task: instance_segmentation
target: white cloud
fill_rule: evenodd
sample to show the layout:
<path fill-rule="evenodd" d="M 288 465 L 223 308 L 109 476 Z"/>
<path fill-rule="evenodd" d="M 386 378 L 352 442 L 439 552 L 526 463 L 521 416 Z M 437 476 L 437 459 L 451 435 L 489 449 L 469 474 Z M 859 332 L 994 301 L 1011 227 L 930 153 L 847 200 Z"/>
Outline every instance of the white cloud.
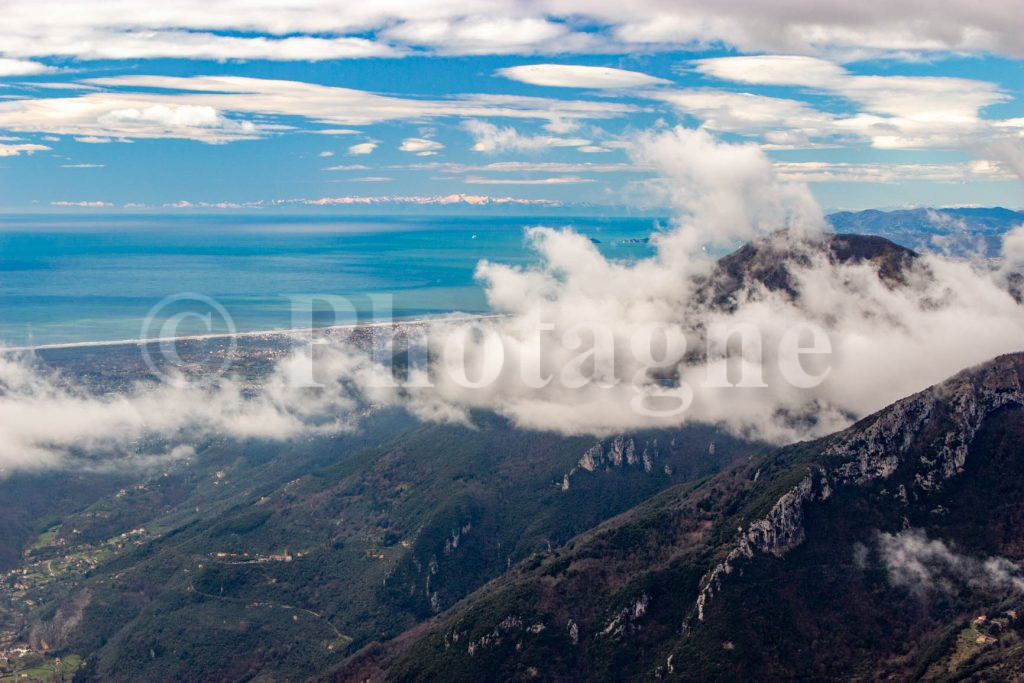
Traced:
<path fill-rule="evenodd" d="M 655 234 L 656 256 L 629 265 L 605 258 L 587 237 L 569 231 L 535 227 L 527 233 L 537 261 L 529 268 L 484 262 L 477 269 L 493 311 L 506 316 L 481 323 L 499 337 L 505 355 L 496 382 L 482 389 L 465 389 L 440 370 L 432 376 L 436 386 L 421 397 L 465 416 L 472 409 L 495 410 L 523 427 L 572 433 L 610 433 L 689 422 L 717 423 L 740 434 L 782 442 L 828 433 L 968 366 L 1024 346 L 1024 314 L 989 267 L 928 255 L 906 273 L 906 285 L 892 288 L 869 264 L 834 265 L 814 250 L 824 219 L 805 185 L 779 177 L 758 146 L 723 144 L 704 131 L 674 129 L 642 135 L 635 153 L 638 161 L 657 167 L 661 177 L 655 188 L 676 208 L 671 230 Z M 696 353 L 702 349 L 700 330 L 743 322 L 756 326 L 763 339 L 765 388 L 714 388 L 706 385 L 707 369 L 703 359 L 674 366 L 694 400 L 688 411 L 670 418 L 651 418 L 631 409 L 632 400 L 651 391 L 680 396 L 686 392 L 651 378 L 628 352 L 636 331 L 650 324 L 666 324 L 674 334 L 686 335 Z M 783 228 L 803 238 L 777 238 L 777 248 L 803 254 L 790 265 L 797 293 L 795 299 L 754 286 L 735 297 L 735 309 L 709 308 L 696 283 L 708 274 L 713 262 L 704 248 L 709 244 L 723 248 Z M 782 379 L 775 354 L 785 332 L 797 323 L 816 323 L 830 336 L 832 351 L 828 378 L 815 389 L 797 389 Z M 560 341 L 577 325 L 597 324 L 611 331 L 615 349 L 626 349 L 608 364 L 593 366 L 602 380 L 576 387 L 560 382 L 557 374 L 584 350 Z M 519 376 L 519 355 L 534 347 L 531 320 L 553 324 L 539 350 L 543 373 L 555 372 L 555 380 L 537 389 L 526 385 Z M 481 342 L 468 342 L 467 353 L 475 365 L 498 365 Z M 409 395 L 403 403 L 418 412 L 419 395 Z M 441 357 L 441 332 L 430 356 Z M 712 367 L 729 362 L 712 358 Z"/>
<path fill-rule="evenodd" d="M 49 202 L 51 206 L 60 207 L 94 208 L 104 208 L 111 207 L 114 205 L 109 202 L 97 200 L 91 200 L 73 201 L 61 200 Z"/>
<path fill-rule="evenodd" d="M 1002 251 L 1003 257 L 1003 263 L 1001 267 L 1001 274 L 1005 277 L 1012 273 L 1018 273 L 1024 276 L 1024 223 L 1008 231 L 1003 237 Z"/>
<path fill-rule="evenodd" d="M 982 152 L 997 162 L 1001 162 L 1017 175 L 1019 179 L 1024 180 L 1024 139 L 1015 139 L 1000 136 L 984 145 Z M 1024 130 L 1024 120 L 1019 120 L 1022 126 Z"/>
<path fill-rule="evenodd" d="M 965 1 L 945 4 L 940 12 L 931 11 L 935 7 L 916 0 L 903 0 L 887 3 L 883 12 L 873 3 L 822 3 L 811 0 L 798 0 L 782 6 L 749 0 L 711 6 L 697 0 L 674 2 L 653 0 L 614 7 L 606 3 L 599 11 L 605 18 L 618 20 L 612 34 L 621 41 L 634 44 L 707 46 L 719 42 L 734 46 L 745 52 L 765 52 L 810 54 L 831 53 L 857 59 L 872 55 L 938 51 L 993 52 L 1016 55 L 1022 54 L 1020 46 L 1013 44 L 1011 26 L 1017 16 L 1012 2 L 999 0 L 980 6 Z"/>
<path fill-rule="evenodd" d="M 650 86 L 669 83 L 669 81 L 638 72 L 606 67 L 599 67 L 563 64 L 534 64 L 498 69 L 497 74 L 510 79 L 534 85 L 558 87 L 602 89 L 632 88 Z"/>
<path fill-rule="evenodd" d="M 696 71 L 722 80 L 768 85 L 805 86 L 823 88 L 830 88 L 849 77 L 848 72 L 842 67 L 827 60 L 797 55 L 763 55 L 704 59 L 694 62 Z"/>
<path fill-rule="evenodd" d="M 31 154 L 37 151 L 47 151 L 52 148 L 46 146 L 37 144 L 26 143 L 24 144 L 0 144 L 0 157 L 17 156 L 23 154 Z"/>
<path fill-rule="evenodd" d="M 402 151 L 415 153 L 420 156 L 430 156 L 435 154 L 440 150 L 444 148 L 443 144 L 435 140 L 420 138 L 407 138 L 402 141 L 399 149 Z"/>
<path fill-rule="evenodd" d="M 543 126 L 545 130 L 558 135 L 572 133 L 576 131 L 580 128 L 580 122 L 576 120 L 552 118 Z"/>
<path fill-rule="evenodd" d="M 464 182 L 468 184 L 489 185 L 549 185 L 572 184 L 588 183 L 595 182 L 593 179 L 584 178 L 570 175 L 571 176 L 560 176 L 536 179 L 492 178 L 487 178 L 470 176 L 464 179 Z"/>
<path fill-rule="evenodd" d="M 325 168 L 324 170 L 331 171 L 360 171 L 369 170 L 369 166 L 358 164 L 348 164 L 346 165 L 337 165 Z"/>
<path fill-rule="evenodd" d="M 366 91 L 300 82 L 225 76 L 208 77 L 130 76 L 91 79 L 88 84 L 102 89 L 65 97 L 26 98 L 0 102 L 0 130 L 70 135 L 85 138 L 131 139 L 136 138 L 187 138 L 213 143 L 255 138 L 290 129 L 289 125 L 267 121 L 274 117 L 302 117 L 320 124 L 365 125 L 384 121 L 417 120 L 434 117 L 502 117 L 548 121 L 616 117 L 636 110 L 636 106 L 619 103 L 496 95 L 464 95 L 447 100 L 408 99 L 374 94 Z M 333 135 L 349 129 L 328 128 Z"/>
<path fill-rule="evenodd" d="M 801 102 L 755 95 L 714 91 L 691 91 L 678 94 L 661 94 L 664 98 L 706 120 L 713 129 L 740 132 L 763 132 L 768 128 L 781 132 L 796 133 L 805 138 L 827 136 L 852 136 L 870 140 L 873 146 L 884 149 L 933 148 L 965 148 L 990 137 L 995 123 L 982 119 L 980 110 L 1009 98 L 995 83 L 960 78 L 887 75 L 857 75 L 832 62 L 810 57 L 786 55 L 763 55 L 704 59 L 694 62 L 697 71 L 713 78 L 754 85 L 795 86 L 844 97 L 860 108 L 852 115 L 820 112 Z"/>
<path fill-rule="evenodd" d="M 681 112 L 696 117 L 708 128 L 714 131 L 769 135 L 781 131 L 799 134 L 797 142 L 806 144 L 809 139 L 835 133 L 834 116 L 817 111 L 805 103 L 797 100 L 709 89 L 690 89 L 686 90 L 660 90 L 651 96 L 668 103 Z"/>
<path fill-rule="evenodd" d="M 227 60 L 264 59 L 286 61 L 310 61 L 401 56 L 402 52 L 383 44 L 357 37 L 329 38 L 302 36 L 279 38 L 261 36 L 247 37 L 226 36 L 209 33 L 170 30 L 150 31 L 124 31 L 96 28 L 88 32 L 89 42 L 82 42 L 80 37 L 55 33 L 43 36 L 41 40 L 20 36 L 8 36 L 8 42 L 3 46 L 6 53 L 27 56 L 68 56 L 86 60 L 112 60 L 165 58 Z"/>
<path fill-rule="evenodd" d="M 106 166 L 104 164 L 82 163 L 75 164 L 62 164 L 61 168 L 82 169 L 102 168 Z"/>
<path fill-rule="evenodd" d="M 156 104 L 141 108 L 132 107 L 108 111 L 97 118 L 97 123 L 106 130 L 117 131 L 123 136 L 130 137 L 134 131 L 145 131 L 146 136 L 159 137 L 182 137 L 183 133 L 197 129 L 208 129 L 217 131 L 217 135 L 223 134 L 235 137 L 251 137 L 256 131 L 256 125 L 247 121 L 235 121 L 225 117 L 213 107 L 198 105 L 173 105 Z"/>
<path fill-rule="evenodd" d="M 634 154 L 638 160 L 653 165 L 659 172 L 658 179 L 648 184 L 663 202 L 674 208 L 679 226 L 676 235 L 684 254 L 706 243 L 735 243 L 785 227 L 801 233 L 820 232 L 824 219 L 820 208 L 805 184 L 779 178 L 771 162 L 755 144 L 730 145 L 720 143 L 704 130 L 677 128 L 641 136 Z"/>
<path fill-rule="evenodd" d="M 326 151 L 322 151 L 317 155 L 322 158 L 332 157 L 334 156 L 334 151 L 325 150 Z"/>
<path fill-rule="evenodd" d="M 522 198 L 463 194 L 459 193 L 446 195 L 390 195 L 325 197 L 316 199 L 308 198 L 277 200 L 274 204 L 299 204 L 313 206 L 352 205 L 458 205 L 462 204 L 476 206 L 500 205 L 562 206 L 562 201 L 546 199 L 526 199 Z"/>
<path fill-rule="evenodd" d="M 0 396 L 0 470 L 35 469 L 50 467 L 91 467 L 117 461 L 130 466 L 139 442 L 152 435 L 176 442 L 192 442 L 212 434 L 241 438 L 285 439 L 300 433 L 335 432 L 351 426 L 351 412 L 354 405 L 343 383 L 315 392 L 289 388 L 290 365 L 296 358 L 285 360 L 260 387 L 256 395 L 247 396 L 245 386 L 226 380 L 211 389 L 139 384 L 126 392 L 100 396 L 91 394 L 10 354 L 0 354 L 0 385 L 5 389 Z M 333 376 L 351 378 L 360 374 L 357 357 L 339 354 L 330 357 L 340 365 L 333 367 Z M 81 459 L 73 452 L 86 453 Z"/>
<path fill-rule="evenodd" d="M 557 23 L 540 16 L 489 16 L 485 11 L 476 16 L 452 16 L 401 23 L 383 30 L 378 34 L 386 40 L 417 46 L 428 46 L 444 54 L 505 54 L 530 53 L 562 41 L 568 47 L 583 48 L 597 44 L 587 36 L 572 33 L 565 24 Z"/>
<path fill-rule="evenodd" d="M 377 176 L 367 176 L 366 177 L 362 177 L 352 178 L 348 180 L 351 182 L 387 182 L 393 179 L 389 177 Z"/>
<path fill-rule="evenodd" d="M 976 590 L 1018 594 L 1024 592 L 1024 570 L 1017 564 L 1004 557 L 992 557 L 980 559 L 959 553 L 940 539 L 929 539 L 922 529 L 908 529 L 897 534 L 880 533 L 877 537 L 878 552 L 887 571 L 889 580 L 893 585 L 905 588 L 922 596 L 935 592 L 954 594 L 965 588 Z"/>
<path fill-rule="evenodd" d="M 343 4 L 324 0 L 252 3 L 241 0 L 220 0 L 216 5 L 200 0 L 179 0 L 159 6 L 139 0 L 79 0 L 71 12 L 61 0 L 9 0 L 4 7 L 4 51 L 7 57 L 63 56 L 84 59 L 130 59 L 159 58 L 318 60 L 398 55 L 419 51 L 447 54 L 505 54 L 634 53 L 638 51 L 692 49 L 715 45 L 732 46 L 740 51 L 812 54 L 826 53 L 854 57 L 931 52 L 968 52 L 1024 56 L 1019 39 L 1019 6 L 1010 0 L 975 3 L 959 1 L 942 4 L 941 11 L 921 0 L 898 0 L 886 4 L 883 12 L 873 3 L 824 3 L 813 0 L 794 0 L 782 6 L 750 0 L 711 4 L 701 0 L 637 0 L 627 3 L 604 0 L 540 0 L 526 4 L 512 0 L 484 0 L 473 4 L 408 2 L 401 0 Z"/>
<path fill-rule="evenodd" d="M 949 183 L 959 183 L 983 181 L 1003 181 L 1016 179 L 1016 175 L 998 165 L 985 161 L 944 164 L 821 162 L 776 162 L 773 167 L 781 178 L 803 182 L 834 182 L 895 183 L 917 181 L 927 181 Z"/>
<path fill-rule="evenodd" d="M 0 77 L 34 75 L 51 72 L 55 70 L 51 67 L 37 62 L 0 57 Z"/>
<path fill-rule="evenodd" d="M 379 144 L 375 142 L 366 142 L 362 143 L 359 143 L 352 145 L 348 148 L 348 153 L 351 155 L 366 155 L 372 153 Z"/>
<path fill-rule="evenodd" d="M 526 135 L 522 134 L 512 127 L 501 127 L 488 122 L 477 120 L 468 120 L 463 123 L 463 127 L 474 137 L 473 151 L 488 153 L 494 153 L 510 151 L 525 152 L 539 152 L 554 147 L 578 147 L 590 145 L 590 140 L 579 138 L 568 138 L 544 135 Z"/>
<path fill-rule="evenodd" d="M 231 202 L 227 201 L 215 202 L 199 201 L 179 200 L 174 202 L 168 202 L 161 205 L 161 208 L 181 210 L 200 209 L 234 210 L 245 209 L 260 209 L 267 203 L 261 200 L 246 202 Z M 127 203 L 122 208 L 143 208 L 147 205 L 140 203 Z"/>
<path fill-rule="evenodd" d="M 652 166 L 641 163 L 603 163 L 581 162 L 552 162 L 503 161 L 477 165 L 448 162 L 444 163 L 437 162 L 401 165 L 391 167 L 395 169 L 441 171 L 457 173 L 528 172 L 551 173 L 585 173 L 589 172 L 610 173 L 651 172 Z"/>

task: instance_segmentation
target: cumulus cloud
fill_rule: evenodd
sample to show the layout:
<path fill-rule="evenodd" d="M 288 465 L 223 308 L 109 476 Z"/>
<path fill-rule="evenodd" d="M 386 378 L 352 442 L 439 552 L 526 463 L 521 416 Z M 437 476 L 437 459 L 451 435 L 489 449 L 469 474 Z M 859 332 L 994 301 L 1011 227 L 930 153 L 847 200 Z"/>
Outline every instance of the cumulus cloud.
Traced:
<path fill-rule="evenodd" d="M 1024 592 L 1024 570 L 1017 564 L 1003 557 L 975 558 L 958 552 L 940 539 L 929 539 L 922 529 L 908 529 L 897 534 L 879 533 L 877 539 L 877 549 L 891 583 L 922 596 L 935 592 L 953 594 L 965 589 L 1018 594 Z"/>
<path fill-rule="evenodd" d="M 614 68 L 563 64 L 533 64 L 499 69 L 498 74 L 510 79 L 534 85 L 557 87 L 604 89 L 629 88 L 650 86 L 668 83 L 669 81 L 643 73 Z"/>
<path fill-rule="evenodd" d="M 672 240 L 684 239 L 688 250 L 706 243 L 728 244 L 785 228 L 804 234 L 820 232 L 824 221 L 822 211 L 804 183 L 786 181 L 778 177 L 771 162 L 758 146 L 753 144 L 724 144 L 716 140 L 704 129 L 677 128 L 641 135 L 633 154 L 638 161 L 651 165 L 658 170 L 659 179 L 650 185 L 677 211 L 677 229 Z"/>

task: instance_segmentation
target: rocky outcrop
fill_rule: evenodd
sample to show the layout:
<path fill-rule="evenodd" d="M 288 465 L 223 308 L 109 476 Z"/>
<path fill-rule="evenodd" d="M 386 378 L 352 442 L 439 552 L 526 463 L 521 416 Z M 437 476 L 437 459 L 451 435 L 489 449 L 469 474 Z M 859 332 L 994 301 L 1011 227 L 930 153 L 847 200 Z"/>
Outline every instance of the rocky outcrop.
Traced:
<path fill-rule="evenodd" d="M 479 652 L 488 648 L 500 645 L 505 638 L 516 638 L 528 633 L 535 636 L 546 630 L 546 625 L 541 622 L 526 624 L 522 618 L 511 613 L 505 617 L 487 633 L 469 641 L 466 645 L 466 653 L 471 656 L 475 656 Z M 467 633 L 456 630 L 452 630 L 445 633 L 443 641 L 446 650 L 459 644 L 467 641 Z M 570 620 L 570 631 L 574 623 Z"/>
<path fill-rule="evenodd" d="M 737 570 L 742 562 L 761 554 L 782 557 L 805 539 L 804 508 L 810 502 L 827 500 L 838 487 L 862 485 L 890 477 L 901 469 L 910 468 L 916 495 L 926 495 L 941 488 L 944 482 L 962 472 L 971 442 L 988 416 L 1008 405 L 1024 406 L 1024 354 L 1015 354 L 998 358 L 978 368 L 963 372 L 941 384 L 897 403 L 841 433 L 826 444 L 821 453 L 821 465 L 814 465 L 799 483 L 780 497 L 765 516 L 740 529 L 736 540 L 724 558 L 705 575 L 695 606 L 697 621 L 704 621 L 706 605 L 721 588 L 723 579 Z M 907 487 L 900 483 L 895 494 L 904 503 L 908 496 Z"/>
<path fill-rule="evenodd" d="M 444 555 L 449 555 L 456 549 L 457 549 L 463 536 L 472 530 L 472 522 L 467 522 L 459 528 L 453 530 L 449 538 L 446 539 L 443 551 Z"/>
<path fill-rule="evenodd" d="M 614 637 L 621 635 L 632 629 L 636 628 L 635 622 L 644 616 L 650 603 L 650 596 L 645 593 L 636 598 L 618 612 L 600 633 L 601 636 Z"/>
<path fill-rule="evenodd" d="M 701 305 L 712 305 L 727 309 L 734 308 L 738 297 L 759 289 L 780 293 L 793 298 L 798 297 L 798 280 L 794 272 L 811 267 L 819 258 L 836 265 L 870 264 L 878 273 L 881 280 L 889 286 L 900 285 L 919 256 L 915 252 L 879 236 L 848 234 L 825 234 L 811 238 L 796 236 L 785 229 L 750 242 L 719 260 L 710 276 L 697 282 L 696 300 Z"/>
<path fill-rule="evenodd" d="M 593 473 L 629 467 L 641 468 L 648 474 L 653 472 L 658 461 L 664 458 L 676 444 L 674 438 L 660 441 L 655 437 L 642 439 L 632 436 L 620 435 L 610 440 L 598 441 L 581 456 L 576 466 L 563 475 L 560 485 L 561 490 L 566 491 L 571 490 L 571 480 L 582 471 Z M 667 463 L 660 470 L 669 476 L 672 471 L 671 465 Z"/>

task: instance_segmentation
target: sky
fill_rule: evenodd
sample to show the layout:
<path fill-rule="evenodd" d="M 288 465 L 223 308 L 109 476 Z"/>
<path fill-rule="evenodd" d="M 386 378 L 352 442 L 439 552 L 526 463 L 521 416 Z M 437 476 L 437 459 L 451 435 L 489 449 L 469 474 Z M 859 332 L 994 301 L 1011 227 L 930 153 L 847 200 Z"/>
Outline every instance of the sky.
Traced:
<path fill-rule="evenodd" d="M 504 211 L 584 207 L 603 211 L 656 210 L 665 202 L 648 159 L 636 149 L 645 135 L 679 126 L 703 129 L 719 141 L 755 143 L 767 154 L 780 178 L 806 182 L 825 209 L 983 205 L 1024 206 L 1024 15 L 1017 2 L 879 1 L 842 2 L 723 0 L 716 2 L 637 0 L 628 3 L 593 0 L 338 3 L 315 0 L 273 1 L 0 0 L 0 212 L 346 212 L 431 205 L 446 210 L 502 206 Z"/>

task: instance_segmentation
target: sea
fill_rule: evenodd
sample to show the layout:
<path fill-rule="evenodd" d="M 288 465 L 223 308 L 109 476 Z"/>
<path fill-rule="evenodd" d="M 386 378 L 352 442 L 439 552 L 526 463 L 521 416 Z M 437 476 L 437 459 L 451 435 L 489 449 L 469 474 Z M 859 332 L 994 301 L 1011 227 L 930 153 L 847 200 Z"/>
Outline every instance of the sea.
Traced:
<path fill-rule="evenodd" d="M 481 259 L 528 268 L 539 261 L 525 237 L 526 228 L 539 225 L 573 229 L 585 236 L 608 258 L 632 262 L 654 253 L 648 239 L 665 225 L 653 218 L 376 217 L 156 216 L 50 216 L 0 217 L 0 347 L 30 347 L 90 344 L 168 336 L 240 333 L 286 329 L 306 321 L 292 312 L 313 300 L 313 327 L 380 321 L 385 314 L 395 320 L 416 320 L 449 313 L 483 314 L 489 312 L 483 288 L 473 275 Z"/>

